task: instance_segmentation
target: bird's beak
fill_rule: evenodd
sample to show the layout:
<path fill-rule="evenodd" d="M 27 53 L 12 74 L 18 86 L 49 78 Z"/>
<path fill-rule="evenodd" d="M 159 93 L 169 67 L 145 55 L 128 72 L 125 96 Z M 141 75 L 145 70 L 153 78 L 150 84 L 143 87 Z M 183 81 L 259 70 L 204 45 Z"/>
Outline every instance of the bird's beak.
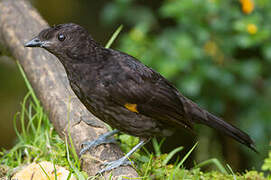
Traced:
<path fill-rule="evenodd" d="M 46 42 L 41 41 L 38 37 L 36 37 L 34 38 L 28 42 L 27 43 L 26 42 L 24 46 L 27 47 L 43 47 L 45 43 Z"/>

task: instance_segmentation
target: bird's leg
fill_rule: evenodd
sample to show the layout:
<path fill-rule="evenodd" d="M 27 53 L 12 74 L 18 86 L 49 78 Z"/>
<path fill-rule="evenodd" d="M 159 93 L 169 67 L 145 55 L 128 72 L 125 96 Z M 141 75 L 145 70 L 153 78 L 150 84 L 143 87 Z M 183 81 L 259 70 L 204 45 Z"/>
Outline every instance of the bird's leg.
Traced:
<path fill-rule="evenodd" d="M 83 148 L 82 149 L 79 154 L 80 155 L 84 154 L 84 153 L 92 148 L 93 148 L 101 144 L 111 143 L 115 143 L 117 141 L 113 138 L 107 138 L 110 137 L 119 132 L 119 130 L 115 130 L 108 132 L 104 134 L 103 134 L 96 139 L 96 140 L 84 142 L 81 144 L 85 147 Z"/>
<path fill-rule="evenodd" d="M 97 174 L 101 174 L 107 171 L 109 171 L 120 166 L 126 165 L 130 165 L 131 163 L 131 162 L 128 158 L 137 150 L 141 148 L 144 144 L 148 142 L 148 140 L 144 139 L 142 139 L 137 145 L 132 148 L 132 150 L 131 150 L 124 156 L 117 160 L 109 162 L 104 163 L 103 165 L 107 166 L 106 167 L 99 171 Z"/>

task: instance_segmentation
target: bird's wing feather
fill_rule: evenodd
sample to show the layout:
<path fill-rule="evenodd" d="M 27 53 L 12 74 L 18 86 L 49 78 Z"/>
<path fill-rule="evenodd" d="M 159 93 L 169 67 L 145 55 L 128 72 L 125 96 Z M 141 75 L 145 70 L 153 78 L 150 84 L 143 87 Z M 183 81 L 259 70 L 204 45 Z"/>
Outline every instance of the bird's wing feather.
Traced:
<path fill-rule="evenodd" d="M 110 99 L 114 101 L 118 104 L 124 106 L 127 104 L 132 104 L 136 108 L 136 112 L 144 115 L 158 120 L 163 121 L 172 125 L 178 125 L 192 129 L 191 121 L 187 118 L 184 106 L 182 100 L 182 96 L 174 86 L 173 86 L 164 78 L 161 75 L 150 68 L 147 67 L 140 62 L 134 58 L 126 54 L 115 51 L 113 56 L 110 57 L 110 61 L 114 61 L 118 63 L 121 71 L 119 69 L 115 75 L 119 77 L 112 77 L 112 79 L 118 79 L 118 82 L 110 83 L 106 88 L 110 95 Z"/>

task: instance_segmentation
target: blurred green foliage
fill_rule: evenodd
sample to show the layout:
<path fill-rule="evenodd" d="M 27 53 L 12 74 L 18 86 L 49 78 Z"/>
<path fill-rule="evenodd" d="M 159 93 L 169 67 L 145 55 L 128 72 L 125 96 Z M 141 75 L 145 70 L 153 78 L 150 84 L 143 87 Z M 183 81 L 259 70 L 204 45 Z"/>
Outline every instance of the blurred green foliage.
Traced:
<path fill-rule="evenodd" d="M 106 5 L 102 14 L 102 19 L 106 24 L 125 23 L 131 28 L 128 32 L 121 35 L 119 49 L 138 58 L 145 64 L 158 71 L 176 85 L 181 92 L 205 108 L 217 115 L 221 116 L 228 121 L 232 122 L 251 135 L 255 141 L 258 149 L 263 156 L 258 156 L 245 150 L 250 163 L 259 168 L 263 157 L 266 156 L 271 138 L 271 39 L 271 4 L 269 0 L 227 0 L 163 0 L 152 6 L 142 1 L 128 0 L 115 0 Z M 199 132 L 200 136 L 207 136 L 207 134 Z M 209 148 L 216 148 L 210 145 Z"/>
<path fill-rule="evenodd" d="M 271 151 L 269 151 L 269 156 L 264 160 L 264 164 L 262 166 L 262 170 L 267 171 L 269 171 L 271 173 Z M 271 176 L 271 174 L 269 175 Z"/>

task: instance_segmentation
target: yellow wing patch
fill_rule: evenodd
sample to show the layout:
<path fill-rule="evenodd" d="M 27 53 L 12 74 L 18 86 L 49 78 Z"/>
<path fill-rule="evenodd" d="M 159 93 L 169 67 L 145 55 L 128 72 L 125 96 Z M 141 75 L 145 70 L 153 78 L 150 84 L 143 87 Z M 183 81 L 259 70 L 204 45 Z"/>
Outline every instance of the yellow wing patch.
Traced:
<path fill-rule="evenodd" d="M 127 103 L 123 106 L 125 106 L 125 109 L 126 107 L 129 111 L 139 113 L 137 109 L 137 104 L 133 104 Z"/>

